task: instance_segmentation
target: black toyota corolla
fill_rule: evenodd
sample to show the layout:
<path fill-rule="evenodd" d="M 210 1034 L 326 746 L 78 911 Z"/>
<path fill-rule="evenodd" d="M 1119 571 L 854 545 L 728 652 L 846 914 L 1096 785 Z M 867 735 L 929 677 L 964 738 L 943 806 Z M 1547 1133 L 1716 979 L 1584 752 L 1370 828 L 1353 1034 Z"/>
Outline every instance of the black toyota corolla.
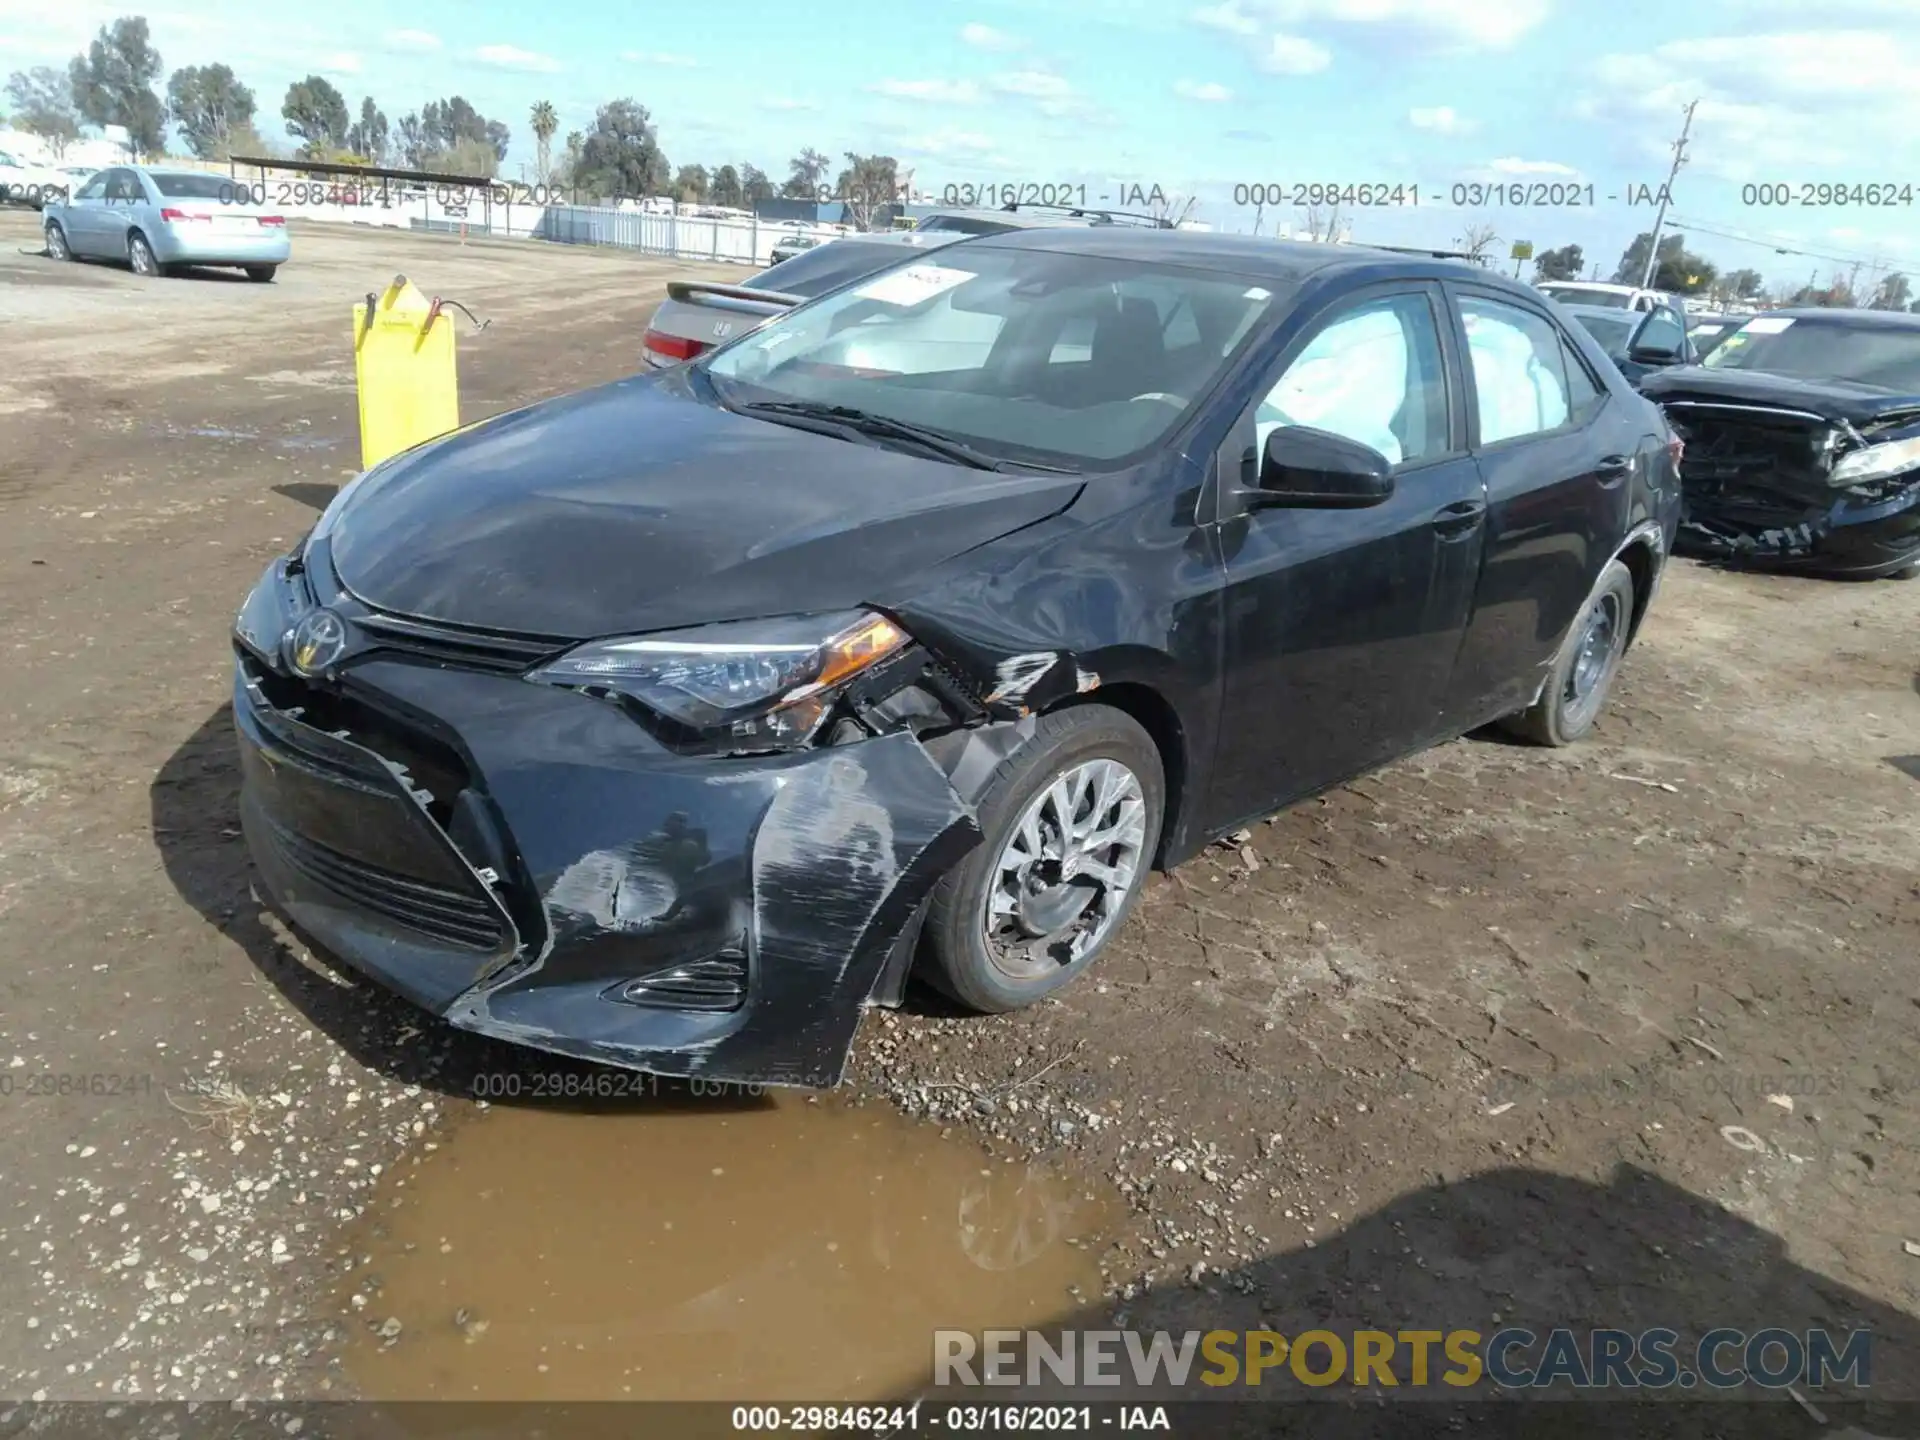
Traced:
<path fill-rule="evenodd" d="M 1407 753 L 1499 719 L 1540 743 L 1569 743 L 1589 729 L 1657 585 L 1678 512 L 1677 440 L 1586 334 L 1533 290 L 1448 261 L 1214 235 L 1101 229 L 1032 231 L 966 241 L 849 284 L 698 360 L 497 416 L 393 458 L 348 485 L 294 552 L 272 566 L 239 613 L 235 694 L 247 841 L 272 902 L 326 950 L 465 1029 L 654 1073 L 812 1086 L 837 1081 L 863 1007 L 896 1003 L 913 972 L 980 1012 L 1008 1010 L 1047 996 L 1091 964 L 1124 921 L 1150 867 L 1175 865 L 1219 834 Z"/>

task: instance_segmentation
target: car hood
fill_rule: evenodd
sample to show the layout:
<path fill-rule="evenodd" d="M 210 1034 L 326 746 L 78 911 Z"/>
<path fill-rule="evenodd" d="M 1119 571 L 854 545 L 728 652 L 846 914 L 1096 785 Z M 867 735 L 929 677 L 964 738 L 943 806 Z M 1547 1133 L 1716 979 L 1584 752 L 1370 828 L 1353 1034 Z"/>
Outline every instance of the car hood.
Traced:
<path fill-rule="evenodd" d="M 1657 371 L 1640 381 L 1638 388 L 1649 398 L 1662 403 L 1681 401 L 1754 405 L 1811 412 L 1829 420 L 1844 420 L 1857 426 L 1909 412 L 1920 412 L 1920 396 L 1844 380 L 1810 380 L 1758 371 L 1688 366 Z"/>
<path fill-rule="evenodd" d="M 393 613 L 489 631 L 571 639 L 857 606 L 884 590 L 899 592 L 917 572 L 1064 510 L 1082 489 L 1080 477 L 982 471 L 740 416 L 695 399 L 675 371 L 625 380 L 495 417 L 409 451 L 368 475 L 331 523 L 330 559 L 344 587 L 370 605 Z"/>

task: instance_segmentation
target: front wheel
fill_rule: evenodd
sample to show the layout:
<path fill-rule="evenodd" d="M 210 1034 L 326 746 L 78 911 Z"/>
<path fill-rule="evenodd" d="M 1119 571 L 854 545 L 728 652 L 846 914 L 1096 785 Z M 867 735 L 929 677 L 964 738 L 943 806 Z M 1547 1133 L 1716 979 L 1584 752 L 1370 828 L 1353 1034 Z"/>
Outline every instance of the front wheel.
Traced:
<path fill-rule="evenodd" d="M 1122 712 L 1098 704 L 1077 706 L 1040 717 L 1033 735 L 998 766 L 976 805 L 984 842 L 935 887 L 923 935 L 932 981 L 954 999 L 980 1013 L 1001 1013 L 1031 1005 L 1060 989 L 1090 965 L 1117 931 L 1137 900 L 1158 844 L 1165 806 L 1165 780 L 1159 752 L 1141 725 Z"/>
<path fill-rule="evenodd" d="M 1635 590 L 1631 572 L 1618 560 L 1609 563 L 1588 606 L 1576 621 L 1555 662 L 1538 701 L 1527 710 L 1504 721 L 1505 728 L 1520 737 L 1545 746 L 1565 746 L 1585 737 L 1602 709 L 1626 648 L 1634 614 Z"/>
<path fill-rule="evenodd" d="M 46 227 L 45 242 L 48 257 L 56 261 L 68 261 L 74 258 L 61 226 L 57 223 L 51 223 Z"/>

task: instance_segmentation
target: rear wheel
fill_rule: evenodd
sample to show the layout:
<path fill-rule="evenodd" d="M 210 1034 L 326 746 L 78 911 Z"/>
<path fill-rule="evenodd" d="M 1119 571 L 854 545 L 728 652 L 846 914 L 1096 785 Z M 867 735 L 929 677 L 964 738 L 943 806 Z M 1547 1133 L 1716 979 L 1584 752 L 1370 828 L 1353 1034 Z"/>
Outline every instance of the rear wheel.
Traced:
<path fill-rule="evenodd" d="M 1082 705 L 1041 717 L 1031 738 L 999 765 L 976 805 L 984 842 L 935 887 L 923 935 L 933 982 L 957 1001 L 981 1013 L 1000 1013 L 1030 1005 L 1060 989 L 1090 965 L 1118 930 L 1137 900 L 1159 840 L 1165 801 L 1163 766 L 1152 739 L 1133 718 L 1103 705 Z"/>
<path fill-rule="evenodd" d="M 244 267 L 249 280 L 258 283 L 269 283 L 274 280 L 278 267 L 274 265 L 252 265 Z"/>
<path fill-rule="evenodd" d="M 158 277 L 161 273 L 161 268 L 148 240 L 138 230 L 129 233 L 127 249 L 129 264 L 135 274 L 145 277 Z"/>
<path fill-rule="evenodd" d="M 66 239 L 63 229 L 56 221 L 47 225 L 45 235 L 46 250 L 49 258 L 58 261 L 69 261 L 74 258 Z"/>
<path fill-rule="evenodd" d="M 1605 702 L 1627 644 L 1634 611 L 1635 591 L 1632 575 L 1625 565 L 1615 560 L 1608 565 L 1592 598 L 1572 629 L 1553 666 L 1539 700 L 1527 710 L 1502 722 L 1510 732 L 1538 744 L 1557 747 L 1571 744 L 1585 736 L 1592 727 Z"/>

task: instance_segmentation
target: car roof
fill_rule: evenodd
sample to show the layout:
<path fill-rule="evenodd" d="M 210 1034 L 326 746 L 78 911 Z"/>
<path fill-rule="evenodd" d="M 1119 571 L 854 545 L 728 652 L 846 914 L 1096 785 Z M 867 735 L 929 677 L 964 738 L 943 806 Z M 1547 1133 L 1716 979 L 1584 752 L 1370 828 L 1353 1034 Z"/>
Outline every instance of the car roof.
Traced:
<path fill-rule="evenodd" d="M 1079 228 L 1032 229 L 973 237 L 972 246 L 1037 250 L 1143 263 L 1154 263 L 1293 284 L 1317 276 L 1346 273 L 1357 279 L 1451 279 L 1537 301 L 1535 288 L 1470 263 L 1374 249 L 1363 245 L 1307 242 L 1221 233 L 1099 225 Z"/>
<path fill-rule="evenodd" d="M 1578 288 L 1613 293 L 1638 293 L 1642 287 L 1610 282 L 1575 280 L 1539 281 L 1537 288 L 1559 287 L 1564 288 Z"/>
<path fill-rule="evenodd" d="M 1585 305 L 1577 303 L 1563 303 L 1558 307 L 1562 313 L 1573 314 L 1576 318 L 1592 317 L 1615 321 L 1629 322 L 1636 321 L 1648 312 L 1638 312 L 1616 307 Z"/>
<path fill-rule="evenodd" d="M 948 217 L 988 221 L 1010 230 L 1038 228 L 1085 228 L 1102 223 L 1098 211 L 1090 210 L 1082 214 L 1009 210 L 998 208 L 939 207 L 918 218 L 917 223 Z"/>
<path fill-rule="evenodd" d="M 1920 328 L 1920 314 L 1899 311 L 1833 307 L 1798 307 L 1768 312 L 1768 317 L 1844 324 L 1856 328 L 1909 329 Z"/>

